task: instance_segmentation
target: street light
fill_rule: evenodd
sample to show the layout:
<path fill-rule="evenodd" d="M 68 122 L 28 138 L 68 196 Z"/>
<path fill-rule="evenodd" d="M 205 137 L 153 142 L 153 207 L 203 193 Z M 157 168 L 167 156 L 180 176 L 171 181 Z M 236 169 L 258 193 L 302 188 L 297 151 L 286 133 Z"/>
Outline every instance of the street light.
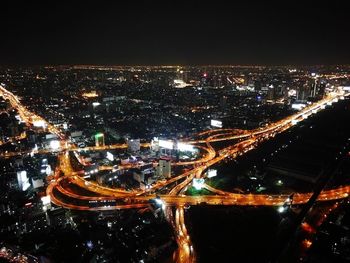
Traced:
<path fill-rule="evenodd" d="M 279 207 L 278 206 L 277 211 L 280 213 L 284 213 L 286 211 L 286 207 L 284 205 Z"/>

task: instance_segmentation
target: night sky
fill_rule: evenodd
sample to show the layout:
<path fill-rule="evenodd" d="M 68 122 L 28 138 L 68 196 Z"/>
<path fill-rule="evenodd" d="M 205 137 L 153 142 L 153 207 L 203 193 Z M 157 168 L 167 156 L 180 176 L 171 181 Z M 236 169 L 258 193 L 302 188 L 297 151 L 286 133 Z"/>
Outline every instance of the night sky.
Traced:
<path fill-rule="evenodd" d="M 346 1 L 329 1 L 329 3 L 298 1 L 260 1 L 256 3 L 245 1 L 216 0 L 206 1 L 173 1 L 169 0 L 157 1 L 109 1 L 77 1 L 73 4 L 66 1 L 57 1 L 55 5 L 48 1 L 34 1 L 24 4 L 18 1 L 6 1 L 12 3 L 2 4 L 0 11 L 0 65 L 76 64 L 106 64 L 121 65 L 126 64 L 141 65 L 170 64 L 174 65 L 221 64 L 350 64 L 350 11 L 346 6 Z"/>

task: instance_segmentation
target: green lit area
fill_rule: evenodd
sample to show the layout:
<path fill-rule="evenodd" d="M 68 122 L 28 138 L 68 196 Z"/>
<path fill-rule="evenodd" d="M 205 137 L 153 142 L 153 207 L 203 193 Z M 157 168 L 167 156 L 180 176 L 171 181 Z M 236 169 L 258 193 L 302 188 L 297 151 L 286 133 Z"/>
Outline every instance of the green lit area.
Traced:
<path fill-rule="evenodd" d="M 191 196 L 209 195 L 212 193 L 206 189 L 202 188 L 203 189 L 197 190 L 195 187 L 191 186 L 187 189 L 186 194 L 186 195 Z"/>
<path fill-rule="evenodd" d="M 104 136 L 104 134 L 102 133 L 97 133 L 95 136 L 95 138 L 100 138 Z"/>

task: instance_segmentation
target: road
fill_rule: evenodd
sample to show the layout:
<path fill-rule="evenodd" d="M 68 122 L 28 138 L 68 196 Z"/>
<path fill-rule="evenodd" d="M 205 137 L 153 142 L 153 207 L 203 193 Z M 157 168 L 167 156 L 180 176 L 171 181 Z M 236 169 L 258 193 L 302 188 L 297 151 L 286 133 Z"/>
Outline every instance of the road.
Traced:
<path fill-rule="evenodd" d="M 184 141 L 200 149 L 202 153 L 198 160 L 174 162 L 172 166 L 191 165 L 192 169 L 155 184 L 150 189 L 129 191 L 124 189 L 114 189 L 102 186 L 94 182 L 87 181 L 81 175 L 82 171 L 76 171 L 72 168 L 68 151 L 74 151 L 77 156 L 79 150 L 104 150 L 122 148 L 127 148 L 126 144 L 107 145 L 99 147 L 92 147 L 78 148 L 67 140 L 63 132 L 46 121 L 41 117 L 31 112 L 21 104 L 19 98 L 4 88 L 0 86 L 0 95 L 9 100 L 13 108 L 17 109 L 21 118 L 28 125 L 32 125 L 36 122 L 41 122 L 50 132 L 55 134 L 60 138 L 62 147 L 58 155 L 59 165 L 55 172 L 55 178 L 47 188 L 47 193 L 54 204 L 70 209 L 100 211 L 118 209 L 135 209 L 147 207 L 149 199 L 160 197 L 167 207 L 175 206 L 175 217 L 170 220 L 176 231 L 179 248 L 176 258 L 177 262 L 195 262 L 195 256 L 191 242 L 187 232 L 184 217 L 184 205 L 219 205 L 260 206 L 282 206 L 290 194 L 280 195 L 232 193 L 217 189 L 205 184 L 204 187 L 214 195 L 188 196 L 183 194 L 184 189 L 191 183 L 194 178 L 201 178 L 205 170 L 229 157 L 234 158 L 256 148 L 259 144 L 292 127 L 296 124 L 341 98 L 349 95 L 342 92 L 331 93 L 323 99 L 306 107 L 297 113 L 263 127 L 249 131 L 230 129 L 217 129 L 196 134 L 192 140 L 188 139 Z M 319 195 L 317 201 L 323 201 L 335 200 L 348 197 L 350 190 L 350 186 L 342 186 L 335 189 L 322 191 Z M 313 193 L 294 193 L 293 204 L 306 204 Z M 219 141 L 233 142 L 229 146 L 217 152 L 210 143 Z M 90 201 L 102 201 L 104 200 L 115 200 L 115 205 L 90 206 Z M 80 188 L 91 193 L 89 196 L 83 195 L 84 191 L 76 192 L 66 185 L 75 184 L 75 189 Z M 167 194 L 159 194 L 159 190 L 167 186 L 171 186 Z M 142 147 L 149 147 L 150 143 L 143 143 Z M 2 157 L 8 157 L 15 153 L 7 153 Z M 64 176 L 59 176 L 62 171 Z M 168 209 L 168 219 L 170 213 Z"/>

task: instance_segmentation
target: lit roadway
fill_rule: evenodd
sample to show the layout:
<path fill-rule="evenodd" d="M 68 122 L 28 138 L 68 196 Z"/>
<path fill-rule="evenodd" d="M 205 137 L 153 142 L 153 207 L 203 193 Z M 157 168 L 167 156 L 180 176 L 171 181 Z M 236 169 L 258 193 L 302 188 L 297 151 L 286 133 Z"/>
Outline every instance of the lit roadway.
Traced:
<path fill-rule="evenodd" d="M 199 133 L 194 136 L 194 140 L 183 141 L 192 144 L 201 150 L 201 158 L 193 161 L 182 161 L 171 164 L 175 166 L 184 165 L 191 165 L 192 169 L 162 181 L 159 181 L 150 188 L 145 190 L 136 190 L 130 191 L 123 189 L 114 189 L 102 186 L 94 182 L 87 181 L 81 175 L 83 171 L 74 171 L 71 165 L 68 151 L 89 150 L 104 150 L 122 148 L 127 148 L 126 144 L 109 145 L 98 147 L 79 148 L 68 142 L 65 136 L 59 129 L 48 123 L 41 117 L 27 110 L 20 102 L 16 96 L 4 88 L 0 86 L 0 95 L 9 100 L 13 108 L 17 109 L 22 120 L 31 126 L 36 121 L 42 121 L 49 131 L 57 135 L 61 141 L 61 151 L 58 155 L 59 165 L 55 173 L 55 178 L 47 188 L 47 193 L 54 204 L 70 209 L 99 211 L 117 209 L 143 208 L 148 206 L 149 199 L 159 197 L 164 203 L 166 216 L 177 232 L 177 240 L 179 247 L 176 258 L 176 262 L 195 262 L 195 255 L 185 224 L 183 207 L 187 205 L 198 205 L 202 204 L 213 205 L 268 206 L 281 206 L 290 195 L 249 194 L 226 192 L 204 184 L 204 187 L 215 195 L 187 196 L 183 194 L 185 188 L 191 183 L 194 178 L 201 178 L 205 170 L 227 158 L 235 158 L 255 148 L 261 143 L 288 129 L 313 114 L 348 95 L 341 91 L 328 94 L 324 99 L 307 106 L 302 110 L 279 121 L 269 124 L 264 127 L 248 131 L 232 129 L 218 129 Z M 350 186 L 342 186 L 335 189 L 321 191 L 317 201 L 337 200 L 348 197 Z M 293 204 L 305 204 L 310 198 L 312 193 L 294 193 Z M 218 141 L 229 141 L 233 144 L 217 152 L 210 144 Z M 71 183 L 90 192 L 89 197 L 74 191 L 69 187 Z M 104 201 L 109 200 L 114 201 L 113 205 L 102 204 L 98 206 L 91 206 L 89 202 Z M 172 216 L 171 206 L 176 206 L 175 217 Z M 159 194 L 159 190 L 166 190 L 168 194 Z M 3 157 L 11 156 L 17 153 L 7 153 Z M 149 147 L 150 143 L 144 143 L 142 147 Z M 58 177 L 61 170 L 65 176 Z"/>

